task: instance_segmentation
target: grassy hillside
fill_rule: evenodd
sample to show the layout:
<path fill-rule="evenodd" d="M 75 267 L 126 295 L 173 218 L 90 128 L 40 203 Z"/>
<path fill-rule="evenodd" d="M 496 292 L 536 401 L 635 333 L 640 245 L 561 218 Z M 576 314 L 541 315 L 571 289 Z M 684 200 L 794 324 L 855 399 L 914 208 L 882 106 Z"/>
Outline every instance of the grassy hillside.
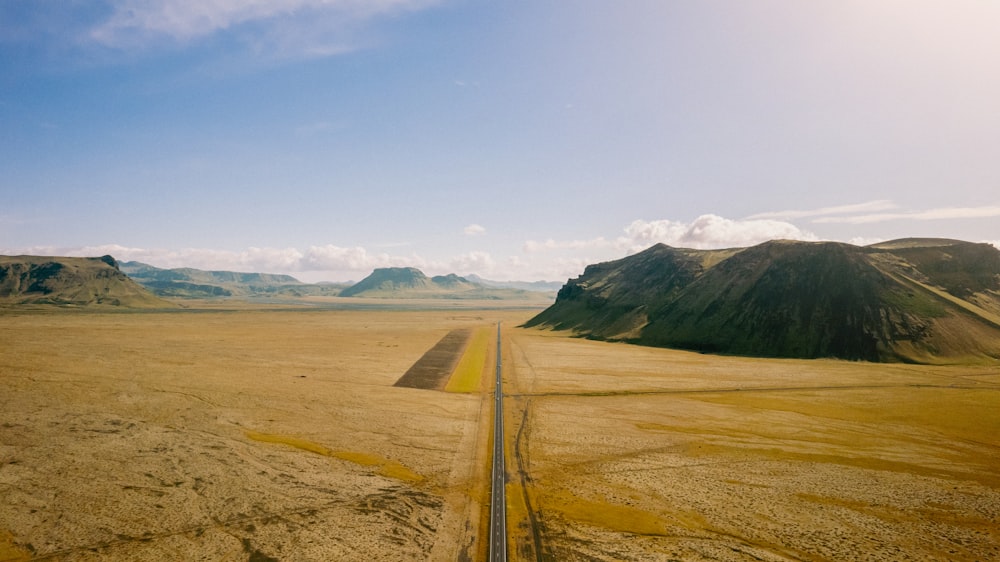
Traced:
<path fill-rule="evenodd" d="M 871 246 L 873 257 L 882 258 L 886 269 L 928 286 L 939 287 L 954 297 L 971 302 L 1000 316 L 1000 290 L 997 279 L 1000 274 L 1000 252 L 990 244 L 977 244 L 946 240 L 922 239 L 907 239 Z"/>
<path fill-rule="evenodd" d="M 887 276 L 868 262 L 862 249 L 850 245 L 833 243 L 813 244 L 771 242 L 746 250 L 721 263 L 687 286 L 682 298 L 674 299 L 653 314 L 639 340 L 645 343 L 705 351 L 785 357 L 816 357 L 831 356 L 849 359 L 879 360 L 889 352 L 885 344 L 899 339 L 914 340 L 925 330 L 927 317 L 943 314 L 942 308 L 925 307 L 919 317 L 909 314 L 906 300 Z"/>
<path fill-rule="evenodd" d="M 404 267 L 400 268 L 377 268 L 368 276 L 354 285 L 343 290 L 340 295 L 344 297 L 359 296 L 380 296 L 406 292 L 435 292 L 437 288 L 428 277 L 416 268 Z"/>
<path fill-rule="evenodd" d="M 157 295 L 172 297 L 195 298 L 273 296 L 299 297 L 304 296 L 336 296 L 340 291 L 341 285 L 302 283 L 292 276 L 286 275 L 224 271 L 208 271 L 190 268 L 163 269 L 139 262 L 123 262 L 120 269 L 130 277 Z"/>
<path fill-rule="evenodd" d="M 551 297 L 540 292 L 509 288 L 488 287 L 453 274 L 441 276 L 428 277 L 418 269 L 410 267 L 375 269 L 372 274 L 356 284 L 341 291 L 339 296 L 346 297 L 392 298 L 420 298 L 502 300 L 513 299 L 544 302 L 551 302 Z"/>
<path fill-rule="evenodd" d="M 660 245 L 624 259 L 588 267 L 582 276 L 565 284 L 555 304 L 528 323 L 560 329 L 570 329 L 588 337 L 634 341 L 640 344 L 744 355 L 805 358 L 826 357 L 874 361 L 938 362 L 1000 360 L 1000 252 L 989 245 L 937 239 L 907 239 L 863 248 L 847 244 L 774 241 L 743 250 L 715 251 L 683 250 Z"/>
<path fill-rule="evenodd" d="M 620 260 L 587 266 L 583 275 L 566 283 L 558 293 L 556 303 L 531 320 L 529 326 L 546 324 L 559 329 L 576 329 L 598 338 L 618 339 L 638 336 L 640 330 L 647 324 L 649 311 L 656 309 L 675 298 L 680 290 L 698 277 L 715 262 L 732 254 L 732 250 L 701 251 L 673 248 L 660 243 L 647 250 Z"/>
<path fill-rule="evenodd" d="M 111 306 L 135 308 L 167 308 L 175 305 L 157 297 L 130 279 L 121 271 L 113 257 L 89 258 L 26 256 L 0 256 L 0 304 L 9 305 L 34 304 L 72 306 Z"/>

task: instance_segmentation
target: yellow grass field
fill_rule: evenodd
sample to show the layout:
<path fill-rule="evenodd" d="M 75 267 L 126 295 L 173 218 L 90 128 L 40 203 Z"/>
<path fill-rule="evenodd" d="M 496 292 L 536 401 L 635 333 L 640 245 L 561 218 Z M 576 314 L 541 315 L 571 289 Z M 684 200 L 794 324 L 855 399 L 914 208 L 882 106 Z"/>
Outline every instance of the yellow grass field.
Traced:
<path fill-rule="evenodd" d="M 492 401 L 490 379 L 496 321 L 502 321 L 508 463 L 511 560 L 1000 560 L 1000 369 L 996 366 L 941 367 L 723 357 L 571 338 L 562 333 L 517 328 L 537 310 L 474 309 L 467 306 L 446 310 L 212 309 L 134 313 L 68 311 L 0 314 L 0 560 L 481 560 Z M 445 392 L 392 386 L 404 372 L 451 329 L 474 329 L 473 337 Z"/>
<path fill-rule="evenodd" d="M 488 327 L 477 329 L 473 335 L 460 361 L 444 389 L 448 392 L 467 393 L 480 391 L 483 372 L 486 367 L 486 362 L 495 331 Z"/>
<path fill-rule="evenodd" d="M 74 311 L 29 314 L 5 313 L 0 318 L 0 559 L 91 560 L 359 560 L 476 560 L 482 484 L 489 425 L 480 421 L 484 395 L 397 388 L 392 385 L 423 353 L 453 328 L 493 327 L 498 319 L 515 325 L 532 312 L 495 310 L 380 311 L 219 309 L 145 313 L 101 313 Z"/>
<path fill-rule="evenodd" d="M 532 506 L 531 515 L 513 514 L 508 527 L 519 529 L 515 560 L 660 560 L 1000 560 L 1000 367 L 939 367 L 725 357 L 566 338 L 563 334 L 533 330 L 511 331 L 506 352 L 508 391 L 519 405 L 507 413 L 517 487 Z"/>

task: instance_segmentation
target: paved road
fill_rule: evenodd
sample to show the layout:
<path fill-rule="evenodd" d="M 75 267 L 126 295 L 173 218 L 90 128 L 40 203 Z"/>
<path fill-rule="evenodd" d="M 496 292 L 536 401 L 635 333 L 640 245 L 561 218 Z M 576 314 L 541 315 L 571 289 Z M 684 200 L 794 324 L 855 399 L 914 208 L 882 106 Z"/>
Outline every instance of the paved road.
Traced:
<path fill-rule="evenodd" d="M 492 472 L 492 490 L 491 501 L 489 562 L 507 561 L 505 499 L 505 489 L 506 477 L 504 455 L 502 374 L 500 322 L 498 322 L 497 329 L 495 403 L 493 463 Z"/>

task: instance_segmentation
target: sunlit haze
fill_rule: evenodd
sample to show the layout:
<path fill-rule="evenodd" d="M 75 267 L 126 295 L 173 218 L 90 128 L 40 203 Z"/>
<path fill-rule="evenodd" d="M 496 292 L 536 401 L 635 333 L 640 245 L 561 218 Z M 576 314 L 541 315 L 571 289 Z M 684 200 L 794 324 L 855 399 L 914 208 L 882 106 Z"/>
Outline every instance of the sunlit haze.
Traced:
<path fill-rule="evenodd" d="M 983 1 L 652 1 L 506 2 L 407 0 L 104 1 L 6 0 L 0 11 L 0 254 L 103 255 L 172 267 L 288 273 L 304 281 L 360 280 L 378 266 L 415 266 L 430 274 L 477 274 L 489 279 L 562 280 L 580 274 L 586 264 L 619 258 L 659 242 L 693 249 L 745 246 L 776 238 L 867 243 L 902 237 L 943 237 L 1000 244 L 1000 3 Z"/>

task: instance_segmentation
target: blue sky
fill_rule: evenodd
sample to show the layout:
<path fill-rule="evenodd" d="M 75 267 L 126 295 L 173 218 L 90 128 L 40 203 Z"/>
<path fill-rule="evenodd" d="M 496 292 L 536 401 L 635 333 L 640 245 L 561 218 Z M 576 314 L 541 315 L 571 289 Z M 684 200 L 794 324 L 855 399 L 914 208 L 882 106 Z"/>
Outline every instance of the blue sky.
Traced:
<path fill-rule="evenodd" d="M 217 0 L 138 0 L 126 1 L 2 0 L 0 9 L 0 254 L 112 255 L 158 265 L 289 273 L 307 281 L 361 279 L 375 267 L 409 265 L 433 273 L 476 273 L 494 279 L 563 279 L 580 274 L 585 264 L 621 257 L 657 242 L 697 248 L 744 246 L 775 238 L 869 242 L 909 236 L 938 236 L 977 241 L 1000 241 L 1000 4 L 986 1 L 649 1 Z"/>

